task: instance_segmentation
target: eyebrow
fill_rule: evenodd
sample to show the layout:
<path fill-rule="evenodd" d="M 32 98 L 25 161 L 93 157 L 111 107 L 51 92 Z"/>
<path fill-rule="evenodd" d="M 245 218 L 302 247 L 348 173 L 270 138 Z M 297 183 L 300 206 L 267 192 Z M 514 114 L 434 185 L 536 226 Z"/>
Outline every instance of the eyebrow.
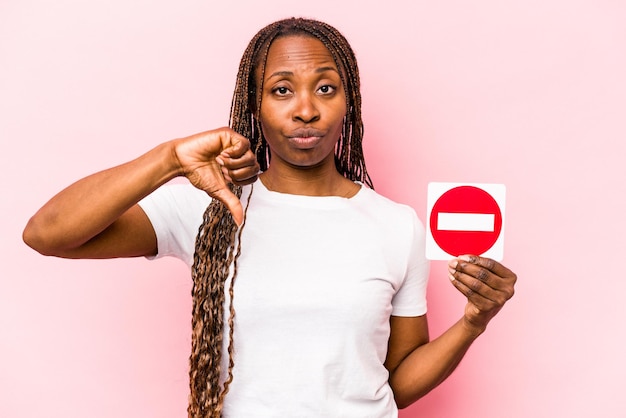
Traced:
<path fill-rule="evenodd" d="M 278 71 L 273 73 L 268 77 L 267 78 L 268 80 L 274 77 L 287 77 L 292 76 L 295 74 L 293 72 L 289 71 Z M 339 72 L 335 67 L 327 66 L 325 67 L 320 67 L 315 70 L 315 73 L 319 74 L 328 71 L 333 71 L 339 74 Z"/>

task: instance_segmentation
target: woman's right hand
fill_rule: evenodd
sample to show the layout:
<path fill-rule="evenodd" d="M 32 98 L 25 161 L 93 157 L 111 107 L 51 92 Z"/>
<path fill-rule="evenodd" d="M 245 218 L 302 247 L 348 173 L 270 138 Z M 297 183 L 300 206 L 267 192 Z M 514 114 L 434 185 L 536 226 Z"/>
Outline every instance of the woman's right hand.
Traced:
<path fill-rule="evenodd" d="M 250 183 L 257 179 L 259 167 L 247 139 L 227 128 L 223 128 L 163 143 L 132 161 L 93 174 L 79 180 L 64 189 L 52 198 L 33 215 L 24 229 L 23 238 L 25 243 L 42 254 L 71 258 L 109 258 L 154 255 L 157 250 L 156 236 L 149 220 L 138 204 L 140 200 L 174 177 L 184 175 L 197 187 L 223 202 L 232 213 L 235 221 L 240 225 L 243 220 L 243 210 L 238 199 L 227 186 L 227 181 L 240 185 Z"/>
<path fill-rule="evenodd" d="M 228 128 L 221 128 L 215 130 L 203 132 L 185 138 L 174 140 L 174 153 L 180 167 L 181 174 L 187 177 L 194 186 L 206 192 L 212 197 L 217 199 L 224 203 L 232 214 L 237 224 L 241 224 L 243 220 L 243 210 L 238 198 L 229 189 L 227 182 L 239 185 L 252 183 L 258 178 L 259 166 L 255 156 L 251 149 L 249 140 Z"/>

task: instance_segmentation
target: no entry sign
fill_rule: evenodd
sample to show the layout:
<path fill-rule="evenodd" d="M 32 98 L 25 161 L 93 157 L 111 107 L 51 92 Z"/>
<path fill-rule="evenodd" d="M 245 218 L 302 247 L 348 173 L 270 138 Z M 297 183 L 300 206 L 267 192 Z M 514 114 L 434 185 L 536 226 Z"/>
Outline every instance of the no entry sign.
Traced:
<path fill-rule="evenodd" d="M 465 254 L 474 254 L 501 260 L 503 256 L 503 239 L 505 186 L 500 184 L 430 183 L 428 187 L 428 196 L 426 257 L 432 260 L 445 260 Z"/>

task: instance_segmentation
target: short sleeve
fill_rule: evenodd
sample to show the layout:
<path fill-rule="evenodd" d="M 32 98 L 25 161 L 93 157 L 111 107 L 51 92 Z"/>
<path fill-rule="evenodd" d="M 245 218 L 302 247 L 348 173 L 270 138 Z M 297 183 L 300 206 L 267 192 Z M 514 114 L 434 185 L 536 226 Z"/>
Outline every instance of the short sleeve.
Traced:
<path fill-rule="evenodd" d="M 166 256 L 171 256 L 181 259 L 190 267 L 192 266 L 195 247 L 195 239 L 202 221 L 204 212 L 210 203 L 211 199 L 205 192 L 186 184 L 172 184 L 161 187 L 140 201 L 139 206 L 143 209 L 150 221 L 156 234 L 158 249 L 157 255 L 149 258 L 158 258 Z"/>
<path fill-rule="evenodd" d="M 425 255 L 425 229 L 422 223 L 418 218 L 413 209 L 411 209 L 412 217 L 412 240 L 409 247 L 407 268 L 403 283 L 393 298 L 392 303 L 392 315 L 397 316 L 419 316 L 424 315 L 427 311 L 427 303 L 426 296 L 430 264 Z"/>

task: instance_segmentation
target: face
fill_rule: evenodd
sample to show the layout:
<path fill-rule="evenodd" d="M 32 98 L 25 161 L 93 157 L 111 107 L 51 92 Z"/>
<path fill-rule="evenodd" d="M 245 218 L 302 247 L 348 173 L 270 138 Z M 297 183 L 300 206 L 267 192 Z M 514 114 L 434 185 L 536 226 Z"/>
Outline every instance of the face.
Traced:
<path fill-rule="evenodd" d="M 346 99 L 338 68 L 327 48 L 317 39 L 304 36 L 289 36 L 276 39 L 272 44 L 268 52 L 264 77 L 260 115 L 261 126 L 272 155 L 271 168 L 307 168 L 334 165 L 334 148 L 340 136 L 346 111 Z M 257 74 L 258 81 L 262 74 Z"/>

